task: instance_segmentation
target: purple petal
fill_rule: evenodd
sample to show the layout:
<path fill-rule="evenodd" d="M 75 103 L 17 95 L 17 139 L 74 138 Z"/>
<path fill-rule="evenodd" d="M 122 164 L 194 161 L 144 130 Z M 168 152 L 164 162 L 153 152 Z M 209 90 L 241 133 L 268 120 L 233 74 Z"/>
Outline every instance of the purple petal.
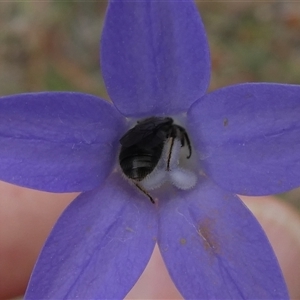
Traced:
<path fill-rule="evenodd" d="M 157 232 L 157 214 L 154 205 L 135 188 L 129 186 L 125 180 L 117 174 L 110 177 L 102 188 L 81 194 L 78 198 L 73 201 L 57 222 L 43 249 L 33 273 L 26 295 L 26 299 L 120 299 L 125 297 L 140 276 L 151 256 L 155 243 Z"/>
<path fill-rule="evenodd" d="M 210 71 L 210 64 L 209 51 L 204 28 L 197 10 L 192 0 L 166 1 L 154 1 L 150 0 L 132 1 L 115 0 L 110 2 L 101 41 L 101 50 L 102 72 L 109 95 L 121 113 L 127 116 L 139 117 L 143 115 L 172 115 L 187 110 L 194 101 L 205 93 L 209 83 Z"/>
<path fill-rule="evenodd" d="M 237 85 L 221 89 L 207 95 L 192 106 L 188 114 L 190 128 L 189 130 L 195 147 L 200 154 L 201 165 L 206 175 L 214 180 L 223 188 L 239 194 L 252 195 L 259 195 L 272 194 L 284 192 L 300 185 L 300 86 L 278 84 L 254 83 Z"/>
<path fill-rule="evenodd" d="M 115 162 L 118 140 L 124 130 L 123 117 L 108 102 L 87 94 L 60 92 L 62 93 L 38 93 L 9 96 L 0 98 L 0 179 L 15 184 L 41 190 L 55 192 L 65 192 L 89 190 L 100 184 L 107 176 Z"/>
<path fill-rule="evenodd" d="M 178 289 L 185 299 L 288 299 L 288 293 L 276 258 L 268 240 L 258 222 L 237 196 L 223 190 L 207 179 L 203 179 L 191 192 L 181 191 L 162 202 L 160 213 L 158 242 L 163 257 L 172 278 Z"/>

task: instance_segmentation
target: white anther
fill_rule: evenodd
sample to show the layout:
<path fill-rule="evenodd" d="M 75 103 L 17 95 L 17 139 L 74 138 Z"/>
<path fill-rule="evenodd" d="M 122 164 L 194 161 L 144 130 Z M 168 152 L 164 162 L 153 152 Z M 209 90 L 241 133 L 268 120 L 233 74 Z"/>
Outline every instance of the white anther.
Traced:
<path fill-rule="evenodd" d="M 177 167 L 168 172 L 169 177 L 169 181 L 175 186 L 180 189 L 185 190 L 191 189 L 191 188 L 195 186 L 197 182 L 197 177 L 195 173 L 191 171 Z"/>

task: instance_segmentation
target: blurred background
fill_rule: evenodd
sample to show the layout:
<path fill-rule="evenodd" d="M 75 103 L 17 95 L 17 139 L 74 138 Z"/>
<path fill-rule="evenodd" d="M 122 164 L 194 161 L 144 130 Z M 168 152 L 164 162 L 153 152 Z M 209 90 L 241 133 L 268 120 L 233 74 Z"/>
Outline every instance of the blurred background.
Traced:
<path fill-rule="evenodd" d="M 0 2 L 0 95 L 48 90 L 66 90 L 90 93 L 108 99 L 99 68 L 99 38 L 101 33 L 107 1 L 72 1 L 14 1 Z M 257 81 L 291 83 L 300 84 L 300 2 L 270 1 L 237 1 L 197 1 L 206 29 L 211 49 L 212 65 L 212 77 L 210 90 L 214 90 L 223 86 L 249 81 Z M 300 208 L 300 190 L 296 190 L 284 195 L 284 198 Z"/>

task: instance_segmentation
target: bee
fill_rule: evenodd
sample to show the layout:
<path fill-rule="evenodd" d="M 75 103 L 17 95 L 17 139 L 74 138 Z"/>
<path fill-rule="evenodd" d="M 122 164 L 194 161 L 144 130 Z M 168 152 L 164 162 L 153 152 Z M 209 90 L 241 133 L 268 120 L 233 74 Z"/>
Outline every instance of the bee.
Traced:
<path fill-rule="evenodd" d="M 170 147 L 167 156 L 166 171 L 170 171 L 170 164 L 174 142 L 175 139 L 179 139 L 182 147 L 187 145 L 189 152 L 187 159 L 191 158 L 192 152 L 189 136 L 184 128 L 174 123 L 173 119 L 169 117 L 151 117 L 140 121 L 120 139 L 121 148 L 119 156 L 119 163 L 123 172 L 144 194 L 148 196 L 151 202 L 155 203 L 153 197 L 140 185 L 141 181 L 151 174 L 160 161 L 166 142 L 170 140 Z"/>

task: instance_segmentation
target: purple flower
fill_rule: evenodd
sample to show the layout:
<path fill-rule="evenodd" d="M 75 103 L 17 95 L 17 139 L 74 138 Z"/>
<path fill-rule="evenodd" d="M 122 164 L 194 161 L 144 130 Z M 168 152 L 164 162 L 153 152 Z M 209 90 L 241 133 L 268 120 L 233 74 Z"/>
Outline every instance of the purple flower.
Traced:
<path fill-rule="evenodd" d="M 204 29 L 192 0 L 170 1 L 130 1 L 112 0 L 109 5 L 102 37 L 101 57 L 104 80 L 113 105 L 92 95 L 68 92 L 24 94 L 2 97 L 0 103 L 0 179 L 5 181 L 35 189 L 54 192 L 82 192 L 68 207 L 57 222 L 42 251 L 34 270 L 26 295 L 27 299 L 121 299 L 128 293 L 143 271 L 157 242 L 169 272 L 180 293 L 187 299 L 229 298 L 234 299 L 288 299 L 288 293 L 275 255 L 260 225 L 235 194 L 262 195 L 284 192 L 300 185 L 300 87 L 295 85 L 252 83 L 230 86 L 205 95 L 210 73 L 209 52 Z M 165 189 L 154 190 L 153 195 L 159 200 L 155 205 L 122 175 L 118 163 L 119 140 L 129 128 L 125 117 L 141 119 L 152 116 L 177 116 L 182 119 L 186 117 L 186 128 L 191 140 L 198 178 L 195 187 L 183 191 L 171 185 Z"/>

